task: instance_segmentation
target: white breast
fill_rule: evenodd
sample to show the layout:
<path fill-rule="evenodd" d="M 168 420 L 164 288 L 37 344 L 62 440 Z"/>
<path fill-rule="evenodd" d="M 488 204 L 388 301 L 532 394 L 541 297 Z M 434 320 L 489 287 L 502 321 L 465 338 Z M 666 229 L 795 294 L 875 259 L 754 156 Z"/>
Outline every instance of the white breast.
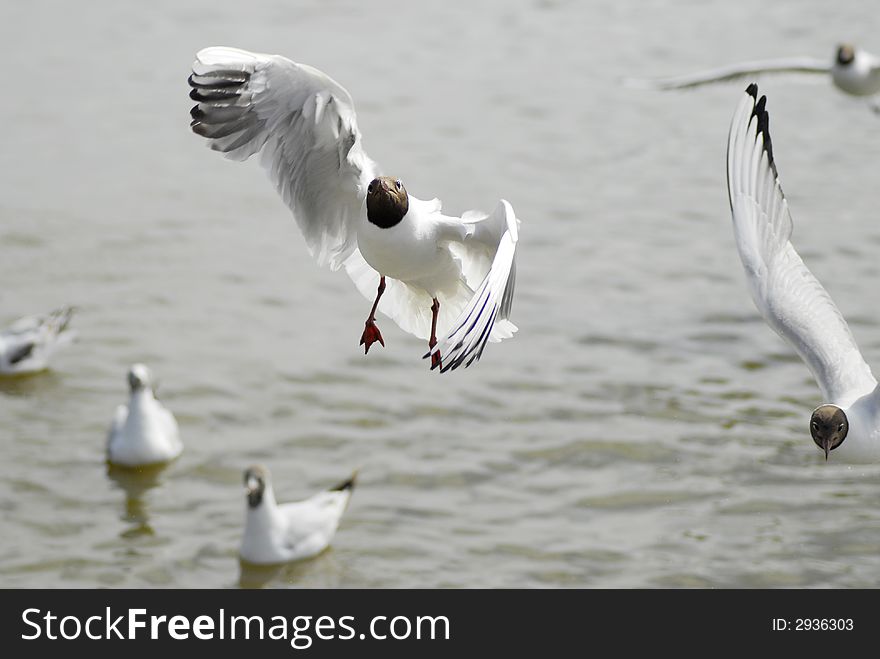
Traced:
<path fill-rule="evenodd" d="M 873 393 L 862 397 L 845 410 L 849 424 L 849 430 L 845 441 L 832 453 L 831 460 L 856 463 L 880 462 L 880 410 L 877 405 L 877 400 Z"/>
<path fill-rule="evenodd" d="M 358 227 L 358 245 L 362 255 L 369 265 L 382 275 L 423 288 L 435 298 L 438 292 L 454 288 L 461 277 L 461 267 L 450 250 L 447 242 L 439 239 L 437 222 L 432 221 L 435 205 L 410 197 L 410 207 L 408 212 L 398 224 L 390 228 L 381 228 L 367 221 L 361 222 Z"/>
<path fill-rule="evenodd" d="M 108 443 L 108 458 L 111 463 L 124 466 L 141 466 L 168 462 L 179 456 L 182 450 L 176 422 L 171 414 L 147 392 L 133 395 L 127 408 L 123 406 L 119 411 L 110 432 Z"/>

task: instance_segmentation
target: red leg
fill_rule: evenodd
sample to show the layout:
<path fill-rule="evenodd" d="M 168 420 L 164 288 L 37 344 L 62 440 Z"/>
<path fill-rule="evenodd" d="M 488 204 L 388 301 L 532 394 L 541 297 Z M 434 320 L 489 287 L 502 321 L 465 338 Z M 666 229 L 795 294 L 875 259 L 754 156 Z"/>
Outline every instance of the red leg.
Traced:
<path fill-rule="evenodd" d="M 432 349 L 437 345 L 436 328 L 440 305 L 439 301 L 435 298 L 433 298 L 433 303 L 431 307 L 432 315 L 432 322 L 431 333 L 429 341 L 429 348 Z M 439 351 L 432 354 L 432 363 L 431 368 L 439 367 L 442 368 L 441 356 Z"/>
<path fill-rule="evenodd" d="M 365 323 L 365 328 L 360 341 L 360 345 L 364 345 L 365 349 L 365 354 L 367 354 L 371 345 L 377 341 L 384 347 L 384 341 L 378 328 L 375 322 L 375 315 L 379 301 L 385 290 L 385 277 L 381 276 L 376 297 L 369 316 Z"/>

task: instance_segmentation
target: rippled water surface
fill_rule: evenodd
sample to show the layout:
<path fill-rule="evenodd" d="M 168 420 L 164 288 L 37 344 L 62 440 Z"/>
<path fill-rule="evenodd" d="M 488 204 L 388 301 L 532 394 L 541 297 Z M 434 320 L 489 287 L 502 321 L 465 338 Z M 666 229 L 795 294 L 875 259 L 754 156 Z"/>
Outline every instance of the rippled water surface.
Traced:
<path fill-rule="evenodd" d="M 821 399 L 807 369 L 763 323 L 748 298 L 730 227 L 723 159 L 729 121 L 744 84 L 665 94 L 626 89 L 622 76 L 675 74 L 746 59 L 792 55 L 831 56 L 838 40 L 849 39 L 880 53 L 880 16 L 864 2 L 551 2 L 413 3 L 313 2 L 77 3 L 76 9 L 38 0 L 0 8 L 0 46 L 7 75 L 0 171 L 0 323 L 66 303 L 77 304 L 79 340 L 39 376 L 0 381 L 0 586 L 660 587 L 877 586 L 880 563 L 880 467 L 826 464 L 808 437 L 808 413 Z M 488 348 L 479 367 L 439 377 L 425 368 L 423 343 L 380 321 L 387 345 L 364 357 L 356 346 L 369 306 L 344 275 L 315 267 L 291 218 L 256 163 L 227 163 L 190 133 L 186 78 L 195 51 L 212 43 L 280 53 L 326 70 L 353 94 L 367 151 L 420 198 L 441 197 L 447 210 L 490 209 L 503 195 L 523 219 L 515 312 L 517 338 Z M 795 219 L 795 245 L 845 313 L 868 360 L 880 364 L 880 226 L 876 221 L 880 118 L 824 82 L 766 77 L 777 160 Z M 243 568 L 236 557 L 244 513 L 241 470 L 257 460 L 272 468 L 279 500 L 303 497 L 360 469 L 360 483 L 332 548 L 313 561 L 276 569 Z M 159 379 L 159 394 L 178 417 L 186 453 L 168 469 L 145 474 L 109 471 L 103 461 L 104 438 L 114 407 L 126 398 L 125 370 L 134 361 L 148 362 Z"/>

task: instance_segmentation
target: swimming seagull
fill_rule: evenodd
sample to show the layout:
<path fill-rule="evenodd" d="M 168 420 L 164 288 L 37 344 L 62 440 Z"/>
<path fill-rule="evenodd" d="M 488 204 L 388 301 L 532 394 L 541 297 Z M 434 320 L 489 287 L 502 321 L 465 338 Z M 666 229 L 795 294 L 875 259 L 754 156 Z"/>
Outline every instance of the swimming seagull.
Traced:
<path fill-rule="evenodd" d="M 733 116 L 728 142 L 727 179 L 736 241 L 754 303 L 767 323 L 783 338 L 789 342 L 811 370 L 826 402 L 813 411 L 810 421 L 810 432 L 815 443 L 828 457 L 829 451 L 837 449 L 842 458 L 857 461 L 880 461 L 880 388 L 860 352 L 845 320 L 826 291 L 806 267 L 790 242 L 793 224 L 779 180 L 773 154 L 765 95 L 758 100 L 757 85 L 751 84 Z"/>
<path fill-rule="evenodd" d="M 872 96 L 880 92 L 880 58 L 850 44 L 840 44 L 837 49 L 834 61 L 830 63 L 826 60 L 806 57 L 797 57 L 745 62 L 698 73 L 650 80 L 629 80 L 632 85 L 664 90 L 690 88 L 718 82 L 735 80 L 767 73 L 787 73 L 830 74 L 832 83 L 843 92 L 856 96 Z M 880 110 L 880 106 L 875 102 L 871 107 L 876 111 Z"/>
<path fill-rule="evenodd" d="M 469 211 L 458 217 L 442 214 L 440 200 L 423 201 L 409 194 L 401 179 L 384 176 L 362 148 L 353 102 L 347 90 L 319 70 L 277 55 L 260 54 L 227 47 L 209 47 L 198 52 L 189 81 L 191 98 L 198 103 L 191 109 L 191 130 L 209 140 L 209 147 L 239 162 L 259 153 L 261 163 L 299 225 L 311 254 L 322 265 L 344 269 L 364 296 L 374 301 L 359 342 L 367 352 L 374 342 L 385 343 L 374 318 L 378 308 L 407 332 L 428 341 L 432 369 L 450 370 L 479 361 L 486 343 L 511 337 L 517 328 L 509 320 L 515 283 L 515 255 L 519 223 L 510 204 L 502 199 L 491 214 Z"/>
<path fill-rule="evenodd" d="M 166 463 L 178 457 L 183 449 L 176 420 L 172 414 L 156 399 L 149 369 L 144 364 L 133 364 L 127 375 L 130 391 L 130 404 L 118 406 L 109 432 L 107 446 L 107 459 L 110 464 L 127 467 L 136 467 Z"/>
<path fill-rule="evenodd" d="M 276 503 L 268 469 L 260 464 L 248 468 L 244 473 L 247 501 L 246 522 L 239 555 L 247 562 L 255 564 L 277 564 L 316 556 L 329 546 L 348 503 L 355 484 L 356 473 L 349 479 L 330 490 L 321 492 L 306 500 L 280 505 Z"/>
<path fill-rule="evenodd" d="M 73 338 L 75 333 L 68 328 L 74 309 L 69 306 L 64 306 L 44 316 L 31 316 L 20 319 L 7 329 L 0 332 L 0 374 L 20 374 L 37 372 L 47 368 L 49 358 L 59 348 L 69 343 Z"/>

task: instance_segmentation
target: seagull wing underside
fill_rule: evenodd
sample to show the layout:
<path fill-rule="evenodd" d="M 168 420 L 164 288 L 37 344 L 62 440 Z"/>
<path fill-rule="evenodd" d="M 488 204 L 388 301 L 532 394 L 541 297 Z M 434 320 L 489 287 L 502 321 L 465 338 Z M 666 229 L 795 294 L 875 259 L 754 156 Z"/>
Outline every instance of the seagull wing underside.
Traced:
<path fill-rule="evenodd" d="M 210 47 L 198 52 L 190 78 L 191 98 L 198 102 L 191 110 L 193 131 L 209 140 L 210 147 L 231 159 L 244 160 L 257 153 L 277 190 L 291 210 L 302 232 L 309 250 L 319 263 L 337 269 L 356 250 L 356 223 L 363 214 L 366 186 L 378 173 L 377 165 L 363 152 L 352 99 L 343 87 L 318 70 L 277 55 L 265 55 L 227 47 Z"/>
<path fill-rule="evenodd" d="M 754 303 L 767 323 L 794 348 L 811 370 L 827 402 L 845 406 L 875 388 L 876 381 L 860 352 L 846 322 L 826 291 L 806 267 L 790 242 L 793 225 L 774 162 L 765 97 L 757 98 L 757 87 L 751 84 L 735 112 L 729 135 L 727 162 L 728 187 L 736 241 Z"/>
<path fill-rule="evenodd" d="M 441 372 L 469 366 L 479 360 L 487 342 L 497 342 L 513 336 L 517 328 L 510 320 L 516 275 L 515 258 L 519 224 L 512 207 L 506 200 L 501 200 L 492 214 L 485 216 L 467 212 L 462 219 L 466 226 L 466 233 L 459 256 L 463 263 L 463 270 L 466 276 L 474 277 L 473 261 L 491 253 L 491 264 L 472 297 L 445 334 L 425 357 L 440 352 L 442 359 Z"/>

